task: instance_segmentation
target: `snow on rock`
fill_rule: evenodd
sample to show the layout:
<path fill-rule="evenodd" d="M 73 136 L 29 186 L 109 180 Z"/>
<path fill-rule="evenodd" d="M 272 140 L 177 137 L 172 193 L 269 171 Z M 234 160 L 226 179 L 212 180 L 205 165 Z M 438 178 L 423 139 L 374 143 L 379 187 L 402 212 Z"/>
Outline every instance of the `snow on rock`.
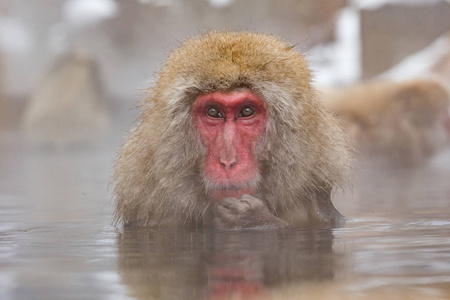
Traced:
<path fill-rule="evenodd" d="M 63 14 L 65 18 L 70 24 L 81 27 L 91 25 L 99 22 L 107 18 L 112 17 L 116 15 L 118 10 L 116 2 L 112 0 L 67 0 L 63 7 Z"/>
<path fill-rule="evenodd" d="M 359 8 L 360 9 L 369 10 L 374 9 L 378 9 L 384 6 L 392 4 L 413 5 L 428 5 L 436 3 L 441 2 L 441 0 L 351 0 L 351 4 Z M 445 0 L 449 2 L 450 2 L 450 0 Z"/>
<path fill-rule="evenodd" d="M 223 8 L 228 6 L 232 4 L 234 0 L 209 0 L 210 5 L 216 8 Z"/>
<path fill-rule="evenodd" d="M 423 77 L 431 75 L 431 68 L 435 65 L 446 55 L 450 52 L 450 38 L 447 33 L 439 38 L 428 47 L 404 59 L 394 67 L 378 76 L 379 77 L 385 79 L 398 80 L 402 80 L 420 77 Z"/>
<path fill-rule="evenodd" d="M 325 45 L 317 45 L 310 50 L 307 57 L 310 63 L 310 66 L 313 71 L 315 84 L 322 86 L 326 86 L 347 85 L 358 81 L 361 73 L 360 56 L 360 41 L 359 18 L 359 11 L 353 7 L 347 7 L 342 10 L 336 24 L 336 38 L 335 42 Z"/>

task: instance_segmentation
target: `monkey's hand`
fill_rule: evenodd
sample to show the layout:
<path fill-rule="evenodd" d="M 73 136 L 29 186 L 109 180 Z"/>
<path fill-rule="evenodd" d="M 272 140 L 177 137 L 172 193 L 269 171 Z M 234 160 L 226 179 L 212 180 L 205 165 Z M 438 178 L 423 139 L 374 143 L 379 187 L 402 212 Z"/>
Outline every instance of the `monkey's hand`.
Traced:
<path fill-rule="evenodd" d="M 266 228 L 286 228 L 290 226 L 287 222 L 275 216 L 264 204 L 261 200 L 249 195 L 244 195 L 239 199 L 232 197 L 222 199 L 220 204 L 218 204 L 215 210 L 214 226 L 219 229 L 229 229 Z"/>

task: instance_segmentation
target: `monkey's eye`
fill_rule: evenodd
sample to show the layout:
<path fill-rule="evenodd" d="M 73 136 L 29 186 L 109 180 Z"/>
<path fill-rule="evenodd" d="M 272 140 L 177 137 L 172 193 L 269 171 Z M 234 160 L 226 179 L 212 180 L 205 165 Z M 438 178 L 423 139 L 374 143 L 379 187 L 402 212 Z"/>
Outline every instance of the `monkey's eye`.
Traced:
<path fill-rule="evenodd" d="M 243 108 L 240 112 L 238 116 L 239 117 L 248 117 L 254 114 L 254 110 L 251 107 L 247 106 Z"/>
<path fill-rule="evenodd" d="M 209 107 L 207 111 L 207 115 L 213 118 L 223 118 L 223 116 L 221 112 L 220 112 L 218 108 L 214 107 Z"/>

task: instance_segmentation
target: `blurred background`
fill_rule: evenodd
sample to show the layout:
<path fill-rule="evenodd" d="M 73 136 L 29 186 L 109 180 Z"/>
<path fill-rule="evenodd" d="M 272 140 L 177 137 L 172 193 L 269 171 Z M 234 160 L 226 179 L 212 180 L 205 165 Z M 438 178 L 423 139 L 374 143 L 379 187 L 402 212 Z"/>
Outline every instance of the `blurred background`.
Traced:
<path fill-rule="evenodd" d="M 155 75 L 170 51 L 188 37 L 213 29 L 252 30 L 280 36 L 305 54 L 315 75 L 315 83 L 319 86 L 345 86 L 380 76 L 401 79 L 434 73 L 450 81 L 450 2 L 442 0 L 241 0 L 83 0 L 0 0 L 0 48 L 1 76 L 0 125 L 1 129 L 28 128 L 33 139 L 52 141 L 51 135 L 62 143 L 83 138 L 84 130 L 106 129 L 122 120 L 114 113 L 133 106 L 144 95 L 144 90 L 153 84 Z M 65 90 L 65 95 L 57 95 Z"/>

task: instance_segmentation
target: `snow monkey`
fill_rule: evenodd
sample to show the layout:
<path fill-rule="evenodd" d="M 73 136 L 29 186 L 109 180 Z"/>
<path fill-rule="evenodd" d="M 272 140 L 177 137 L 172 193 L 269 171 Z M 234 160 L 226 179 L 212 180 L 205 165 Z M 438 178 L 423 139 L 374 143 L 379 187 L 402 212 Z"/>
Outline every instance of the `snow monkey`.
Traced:
<path fill-rule="evenodd" d="M 331 91 L 325 94 L 325 104 L 333 111 L 340 115 L 346 122 L 347 128 L 354 142 L 355 146 L 363 154 L 385 157 L 390 165 L 411 166 L 420 165 L 444 147 L 450 143 L 449 93 L 446 88 L 440 81 L 433 79 L 415 79 L 399 82 L 384 81 L 364 83 L 346 89 Z"/>
<path fill-rule="evenodd" d="M 301 227 L 330 227 L 339 225 L 343 218 L 330 201 L 332 190 L 346 182 L 351 163 L 346 139 L 337 122 L 318 100 L 310 83 L 311 75 L 304 58 L 290 46 L 276 37 L 248 32 L 210 32 L 186 41 L 181 47 L 171 53 L 156 82 L 142 103 L 142 112 L 137 127 L 133 129 L 121 149 L 116 162 L 112 179 L 116 201 L 115 218 L 118 223 L 157 226 L 215 227 L 221 229 Z"/>

